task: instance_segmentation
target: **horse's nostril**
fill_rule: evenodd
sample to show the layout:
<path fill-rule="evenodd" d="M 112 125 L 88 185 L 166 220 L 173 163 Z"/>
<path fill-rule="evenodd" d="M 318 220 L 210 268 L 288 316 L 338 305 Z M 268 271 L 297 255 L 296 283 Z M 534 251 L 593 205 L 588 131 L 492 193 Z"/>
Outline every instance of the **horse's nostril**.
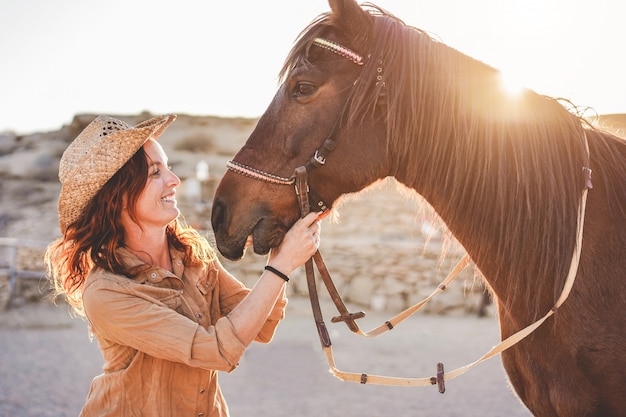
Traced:
<path fill-rule="evenodd" d="M 211 222 L 214 232 L 218 232 L 224 223 L 224 221 L 226 210 L 223 204 L 219 201 L 214 201 L 211 216 Z"/>

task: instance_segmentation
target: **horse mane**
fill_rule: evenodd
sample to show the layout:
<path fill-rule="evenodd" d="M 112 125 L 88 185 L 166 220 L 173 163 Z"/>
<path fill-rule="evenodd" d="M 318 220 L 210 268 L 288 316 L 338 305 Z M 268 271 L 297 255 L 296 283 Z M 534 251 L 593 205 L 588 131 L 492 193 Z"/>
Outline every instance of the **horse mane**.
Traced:
<path fill-rule="evenodd" d="M 516 280 L 519 276 L 503 276 L 514 271 L 524 271 L 524 275 L 536 277 L 537 285 L 552 286 L 553 293 L 558 297 L 569 268 L 575 240 L 575 227 L 582 190 L 586 183 L 581 167 L 590 167 L 596 176 L 601 175 L 605 193 L 616 214 L 624 216 L 626 203 L 623 191 L 617 192 L 620 181 L 625 181 L 626 152 L 617 150 L 624 142 L 614 136 L 594 129 L 580 116 L 568 111 L 559 100 L 526 90 L 515 98 L 500 88 L 498 71 L 445 45 L 422 30 L 407 25 L 396 17 L 369 3 L 363 7 L 375 18 L 369 51 L 357 51 L 365 56 L 369 56 L 349 97 L 347 123 L 358 123 L 368 117 L 384 117 L 387 128 L 388 151 L 403 170 L 404 182 L 411 184 L 428 200 L 436 198 L 427 181 L 433 178 L 440 179 L 437 191 L 453 198 L 437 208 L 442 219 L 454 211 L 465 210 L 467 218 L 476 219 L 462 232 L 468 236 L 481 236 L 483 241 L 499 242 L 494 252 L 494 247 L 476 248 L 472 257 L 488 259 L 507 259 L 507 268 L 494 274 L 502 279 Z M 312 22 L 300 35 L 279 74 L 283 80 L 296 65 L 308 65 L 307 56 L 312 39 L 331 29 L 333 23 L 328 12 Z M 530 301 L 531 293 L 511 295 Z M 375 83 L 380 67 L 384 83 Z M 538 303 L 526 302 L 530 307 Z"/>

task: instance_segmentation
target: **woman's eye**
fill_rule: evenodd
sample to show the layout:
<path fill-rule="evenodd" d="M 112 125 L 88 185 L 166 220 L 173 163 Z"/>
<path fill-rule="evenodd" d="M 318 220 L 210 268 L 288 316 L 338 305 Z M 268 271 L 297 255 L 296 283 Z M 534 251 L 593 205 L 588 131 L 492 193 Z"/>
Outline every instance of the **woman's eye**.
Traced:
<path fill-rule="evenodd" d="M 317 89 L 318 88 L 314 85 L 309 83 L 301 82 L 296 85 L 295 90 L 295 95 L 299 97 L 312 95 Z"/>

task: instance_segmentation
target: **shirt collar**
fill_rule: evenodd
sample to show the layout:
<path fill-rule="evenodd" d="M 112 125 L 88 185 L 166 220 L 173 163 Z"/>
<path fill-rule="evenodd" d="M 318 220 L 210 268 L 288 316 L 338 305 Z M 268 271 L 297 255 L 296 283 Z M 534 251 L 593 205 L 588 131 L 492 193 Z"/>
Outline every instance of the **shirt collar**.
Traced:
<path fill-rule="evenodd" d="M 182 276 L 184 270 L 184 266 L 182 253 L 170 247 L 170 254 L 172 262 L 172 269 L 175 271 L 170 271 L 155 265 L 148 265 L 125 247 L 119 247 L 118 251 L 122 264 L 127 268 L 131 269 L 137 267 L 145 265 L 147 267 L 132 279 L 138 283 L 144 283 L 147 281 L 153 283 L 158 283 L 166 279 L 174 279 L 182 284 L 180 277 Z"/>

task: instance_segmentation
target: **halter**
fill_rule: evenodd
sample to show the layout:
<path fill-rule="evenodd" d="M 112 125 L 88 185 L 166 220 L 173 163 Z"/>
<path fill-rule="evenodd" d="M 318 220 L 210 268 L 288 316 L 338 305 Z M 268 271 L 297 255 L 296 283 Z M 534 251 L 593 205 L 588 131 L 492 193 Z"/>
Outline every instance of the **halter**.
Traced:
<path fill-rule="evenodd" d="M 227 162 L 226 166 L 228 170 L 253 179 L 276 185 L 295 185 L 296 181 L 296 173 L 289 177 L 283 177 L 257 169 L 241 163 L 232 160 Z M 342 112 L 328 137 L 310 159 L 305 166 L 306 172 L 309 174 L 315 169 L 324 165 L 328 155 L 336 146 L 335 140 L 331 139 L 336 135 L 340 122 L 343 118 L 346 111 L 345 106 Z M 312 45 L 328 50 L 341 56 L 360 66 L 364 63 L 363 57 L 350 49 L 330 40 L 318 37 L 312 41 Z M 308 191 L 311 206 L 315 207 L 320 211 L 326 211 L 331 207 L 325 202 L 309 186 Z"/>

